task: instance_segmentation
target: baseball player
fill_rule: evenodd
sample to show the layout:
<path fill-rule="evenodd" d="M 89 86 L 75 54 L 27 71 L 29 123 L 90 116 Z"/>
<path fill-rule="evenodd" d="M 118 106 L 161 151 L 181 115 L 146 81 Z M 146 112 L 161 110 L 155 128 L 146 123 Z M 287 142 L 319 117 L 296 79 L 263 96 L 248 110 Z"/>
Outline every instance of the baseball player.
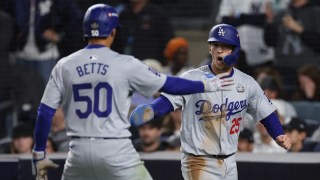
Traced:
<path fill-rule="evenodd" d="M 235 158 L 235 153 L 237 150 L 238 137 L 240 132 L 240 128 L 246 113 L 251 114 L 256 121 L 260 121 L 266 128 L 268 132 L 279 145 L 286 149 L 290 149 L 291 143 L 284 133 L 278 118 L 275 113 L 276 108 L 272 104 L 267 98 L 258 84 L 253 78 L 233 67 L 239 57 L 240 41 L 237 29 L 232 26 L 225 24 L 218 24 L 211 29 L 208 40 L 210 53 L 212 57 L 212 63 L 187 72 L 180 76 L 192 80 L 200 79 L 204 74 L 208 76 L 215 76 L 222 73 L 229 73 L 228 77 L 234 77 L 234 84 L 231 91 L 225 91 L 201 93 L 189 95 L 171 95 L 164 93 L 150 104 L 139 105 L 131 114 L 130 119 L 134 125 L 138 125 L 150 120 L 155 116 L 160 116 L 182 107 L 181 147 L 182 153 L 181 168 L 184 179 L 189 180 L 200 180 L 223 179 L 233 180 L 237 179 L 237 170 Z M 146 114 L 153 114 L 153 116 L 142 116 Z"/>
<path fill-rule="evenodd" d="M 102 179 L 115 180 L 145 180 L 152 179 L 139 157 L 129 138 L 131 134 L 128 129 L 130 124 L 127 118 L 132 92 L 137 91 L 146 96 L 151 96 L 158 91 L 174 94 L 186 94 L 208 92 L 227 89 L 233 83 L 233 79 L 205 78 L 200 81 L 193 81 L 164 75 L 157 72 L 133 57 L 119 54 L 111 50 L 110 47 L 114 39 L 118 22 L 118 15 L 115 9 L 105 4 L 97 4 L 90 7 L 84 16 L 83 25 L 84 38 L 88 40 L 88 46 L 60 60 L 53 69 L 39 107 L 35 128 L 33 156 L 34 171 L 37 179 L 46 179 L 48 168 L 54 168 L 58 166 L 46 157 L 45 149 L 52 118 L 57 108 L 61 106 L 65 114 L 65 119 L 67 135 L 72 138 L 70 144 L 68 156 L 65 163 L 62 179 L 67 180 L 71 179 L 78 180 L 98 180 Z"/>

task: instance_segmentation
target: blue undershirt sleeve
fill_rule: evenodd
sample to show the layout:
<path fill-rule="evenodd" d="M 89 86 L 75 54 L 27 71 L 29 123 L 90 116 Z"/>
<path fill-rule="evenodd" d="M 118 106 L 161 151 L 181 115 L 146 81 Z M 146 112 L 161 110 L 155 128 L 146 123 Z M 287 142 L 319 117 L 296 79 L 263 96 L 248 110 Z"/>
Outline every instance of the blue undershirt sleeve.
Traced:
<path fill-rule="evenodd" d="M 41 103 L 38 108 L 38 113 L 35 127 L 34 136 L 35 143 L 34 150 L 37 151 L 45 151 L 47 139 L 50 131 L 52 119 L 56 111 L 56 109 L 54 109 L 42 103 Z"/>
<path fill-rule="evenodd" d="M 153 109 L 154 111 L 154 115 L 155 117 L 159 117 L 164 115 L 168 113 L 173 111 L 174 109 L 171 103 L 166 97 L 161 95 L 161 96 L 155 99 L 150 105 Z"/>
<path fill-rule="evenodd" d="M 262 120 L 260 121 L 265 127 L 270 136 L 275 140 L 279 135 L 283 135 L 284 133 L 283 128 L 278 117 L 275 112 L 274 112 Z"/>
<path fill-rule="evenodd" d="M 204 91 L 204 84 L 200 81 L 193 81 L 176 77 L 168 76 L 165 83 L 160 90 L 161 92 L 165 92 L 169 94 L 178 95 L 184 95 L 198 93 L 203 93 Z"/>

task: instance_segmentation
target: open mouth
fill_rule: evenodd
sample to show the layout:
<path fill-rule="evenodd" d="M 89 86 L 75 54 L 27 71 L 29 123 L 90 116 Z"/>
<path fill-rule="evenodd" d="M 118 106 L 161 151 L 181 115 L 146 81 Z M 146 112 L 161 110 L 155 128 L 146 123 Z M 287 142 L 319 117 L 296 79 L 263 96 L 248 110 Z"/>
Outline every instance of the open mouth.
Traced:
<path fill-rule="evenodd" d="M 219 56 L 218 58 L 217 56 L 217 60 L 222 62 L 223 61 L 223 57 Z"/>

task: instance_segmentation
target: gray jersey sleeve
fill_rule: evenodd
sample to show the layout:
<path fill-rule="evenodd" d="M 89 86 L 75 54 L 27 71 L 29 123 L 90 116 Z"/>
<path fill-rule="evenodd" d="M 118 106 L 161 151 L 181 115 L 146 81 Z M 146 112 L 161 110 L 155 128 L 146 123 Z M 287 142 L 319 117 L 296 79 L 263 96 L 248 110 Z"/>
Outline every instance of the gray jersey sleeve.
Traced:
<path fill-rule="evenodd" d="M 272 103 L 265 95 L 259 84 L 252 78 L 248 80 L 250 80 L 251 87 L 250 85 L 250 96 L 248 108 L 247 112 L 252 116 L 255 121 L 259 121 L 265 118 L 277 109 L 275 107 Z"/>
<path fill-rule="evenodd" d="M 130 85 L 133 89 L 133 90 L 137 91 L 143 95 L 147 97 L 150 97 L 156 93 L 164 84 L 166 80 L 167 76 L 164 74 L 160 73 L 146 65 L 142 63 L 138 60 L 133 58 L 132 64 L 133 66 L 134 71 L 130 71 Z"/>
<path fill-rule="evenodd" d="M 191 95 L 173 95 L 165 93 L 162 93 L 162 95 L 166 97 L 171 103 L 174 109 L 175 110 L 183 106 L 184 104 L 184 98 L 189 96 Z M 196 79 L 192 79 L 188 72 L 190 71 L 188 71 L 179 76 L 182 78 L 190 80 L 198 80 Z"/>
<path fill-rule="evenodd" d="M 59 72 L 62 70 L 61 67 L 61 63 L 57 63 L 57 64 L 53 69 L 51 73 L 50 77 L 44 92 L 41 102 L 55 109 L 56 109 L 60 106 L 62 98 L 63 86 L 63 81 L 61 75 L 63 73 Z"/>
<path fill-rule="evenodd" d="M 171 95 L 166 93 L 162 93 L 162 95 L 166 97 L 171 103 L 173 106 L 174 110 L 175 110 L 183 106 L 183 96 L 181 95 Z"/>

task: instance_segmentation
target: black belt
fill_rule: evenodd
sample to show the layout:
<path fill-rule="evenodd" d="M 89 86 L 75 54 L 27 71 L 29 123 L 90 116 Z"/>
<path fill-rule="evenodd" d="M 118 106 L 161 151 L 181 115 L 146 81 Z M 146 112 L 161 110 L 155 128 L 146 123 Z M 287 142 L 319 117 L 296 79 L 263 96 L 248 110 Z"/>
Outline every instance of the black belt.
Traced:
<path fill-rule="evenodd" d="M 80 136 L 82 137 L 78 136 L 71 136 L 72 139 L 83 139 L 94 140 L 109 139 L 127 139 L 127 137 L 116 137 L 118 138 L 112 137 L 84 137 Z"/>
<path fill-rule="evenodd" d="M 220 159 L 225 159 L 235 154 L 236 153 L 232 153 L 227 155 L 196 155 L 187 153 L 188 155 L 196 157 L 206 157 Z"/>

